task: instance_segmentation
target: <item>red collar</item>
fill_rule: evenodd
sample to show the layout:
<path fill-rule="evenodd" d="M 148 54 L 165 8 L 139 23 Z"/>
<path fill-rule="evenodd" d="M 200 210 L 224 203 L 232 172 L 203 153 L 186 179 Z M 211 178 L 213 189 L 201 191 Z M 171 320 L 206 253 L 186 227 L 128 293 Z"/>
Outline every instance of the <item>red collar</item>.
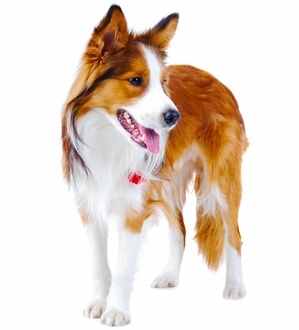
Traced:
<path fill-rule="evenodd" d="M 142 183 L 146 181 L 145 177 L 143 176 L 141 172 L 137 171 L 132 171 L 134 172 L 129 172 L 128 179 L 131 184 L 133 184 L 137 185 Z"/>

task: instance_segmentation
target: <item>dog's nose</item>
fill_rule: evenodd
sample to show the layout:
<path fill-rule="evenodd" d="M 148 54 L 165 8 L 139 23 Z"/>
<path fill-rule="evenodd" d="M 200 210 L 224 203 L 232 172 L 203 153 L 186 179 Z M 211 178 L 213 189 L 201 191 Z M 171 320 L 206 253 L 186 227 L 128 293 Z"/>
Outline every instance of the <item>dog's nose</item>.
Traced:
<path fill-rule="evenodd" d="M 180 117 L 180 115 L 178 111 L 173 109 L 170 109 L 163 113 L 163 117 L 164 121 L 165 122 L 167 126 L 172 126 L 177 122 Z"/>

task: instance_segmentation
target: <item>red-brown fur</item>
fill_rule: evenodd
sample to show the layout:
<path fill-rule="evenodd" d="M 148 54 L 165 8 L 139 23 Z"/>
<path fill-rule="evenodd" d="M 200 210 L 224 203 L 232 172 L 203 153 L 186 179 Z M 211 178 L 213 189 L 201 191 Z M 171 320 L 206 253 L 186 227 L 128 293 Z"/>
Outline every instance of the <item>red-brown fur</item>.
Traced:
<path fill-rule="evenodd" d="M 180 158 L 186 148 L 194 143 L 197 147 L 207 175 L 209 184 L 217 182 L 227 199 L 229 210 L 229 217 L 223 220 L 219 211 L 214 218 L 201 215 L 202 210 L 198 210 L 197 218 L 196 236 L 200 249 L 211 267 L 217 268 L 223 250 L 224 232 L 223 222 L 227 222 L 228 237 L 231 244 L 239 251 L 241 244 L 237 221 L 238 211 L 241 195 L 241 156 L 247 145 L 244 124 L 235 99 L 230 91 L 214 77 L 204 71 L 188 66 L 169 66 L 166 72 L 166 89 L 182 113 L 182 119 L 170 136 L 166 156 L 167 163 L 170 169 L 175 161 Z M 201 177 L 198 167 L 193 169 L 197 173 L 195 189 L 199 194 Z"/>
<path fill-rule="evenodd" d="M 171 131 L 166 149 L 165 161 L 158 175 L 165 181 L 153 181 L 147 183 L 147 189 L 144 199 L 143 211 L 137 213 L 133 210 L 128 210 L 126 224 L 128 229 L 134 232 L 139 232 L 144 222 L 158 206 L 163 210 L 170 223 L 174 225 L 185 235 L 185 228 L 182 213 L 182 205 L 178 201 L 185 201 L 187 187 L 195 172 L 195 192 L 201 194 L 202 181 L 205 176 L 207 190 L 215 182 L 225 195 L 229 211 L 225 218 L 219 209 L 215 216 L 204 215 L 201 208 L 197 209 L 196 239 L 200 249 L 210 267 L 217 268 L 223 252 L 224 230 L 226 225 L 229 242 L 240 252 L 241 242 L 237 221 L 241 192 L 241 157 L 247 145 L 244 124 L 236 101 L 229 89 L 208 73 L 190 66 L 168 66 L 161 78 L 165 91 L 175 103 L 181 114 L 181 119 L 176 127 Z M 115 113 L 119 105 L 128 104 L 141 96 L 146 85 L 140 89 L 133 88 L 127 85 L 126 81 L 131 75 L 142 75 L 147 82 L 148 73 L 137 45 L 141 41 L 154 49 L 163 61 L 166 48 L 176 28 L 177 16 L 170 17 L 168 22 L 164 21 L 163 34 L 161 25 L 141 35 L 129 34 L 122 13 L 114 8 L 95 30 L 84 54 L 81 67 L 66 104 L 63 120 L 63 132 L 64 168 L 65 176 L 70 179 L 72 168 L 72 162 L 77 161 L 79 156 L 73 149 L 66 127 L 68 114 L 74 114 L 74 121 L 94 107 L 103 108 L 110 113 Z M 113 66 L 117 68 L 104 82 L 99 78 Z M 193 160 L 186 159 L 186 153 L 193 147 Z M 179 172 L 174 165 L 178 162 L 186 163 Z M 175 197 L 172 199 L 166 197 L 165 188 Z M 181 178 L 179 186 L 173 178 Z"/>

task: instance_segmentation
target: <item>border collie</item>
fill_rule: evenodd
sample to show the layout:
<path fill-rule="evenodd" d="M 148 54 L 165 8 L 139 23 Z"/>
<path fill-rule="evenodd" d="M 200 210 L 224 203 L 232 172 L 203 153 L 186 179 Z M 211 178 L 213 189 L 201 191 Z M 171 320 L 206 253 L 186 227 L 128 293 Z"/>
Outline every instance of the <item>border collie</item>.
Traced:
<path fill-rule="evenodd" d="M 91 244 L 94 262 L 94 298 L 86 309 L 86 316 L 93 318 L 101 318 L 104 324 L 112 326 L 124 325 L 130 322 L 129 304 L 138 254 L 142 242 L 144 226 L 162 211 L 169 225 L 170 256 L 165 268 L 151 285 L 156 288 L 175 287 L 178 283 L 185 242 L 185 231 L 183 211 L 188 184 L 193 184 L 197 200 L 196 242 L 209 267 L 216 270 L 221 259 L 225 254 L 227 271 L 226 281 L 223 296 L 232 300 L 245 296 L 241 265 L 241 241 L 238 225 L 238 212 L 241 196 L 241 158 L 247 144 L 244 124 L 235 99 L 230 90 L 209 73 L 187 65 L 165 66 L 166 50 L 175 32 L 178 21 L 178 14 L 174 13 L 163 19 L 151 29 L 141 34 L 129 32 L 125 17 L 120 7 L 114 5 L 94 30 L 82 58 L 80 69 L 71 89 L 64 109 L 62 122 L 63 160 L 64 175 L 73 189 L 81 218 Z M 118 255 L 115 269 L 111 272 L 107 258 L 107 228 L 113 221 L 118 227 Z"/>

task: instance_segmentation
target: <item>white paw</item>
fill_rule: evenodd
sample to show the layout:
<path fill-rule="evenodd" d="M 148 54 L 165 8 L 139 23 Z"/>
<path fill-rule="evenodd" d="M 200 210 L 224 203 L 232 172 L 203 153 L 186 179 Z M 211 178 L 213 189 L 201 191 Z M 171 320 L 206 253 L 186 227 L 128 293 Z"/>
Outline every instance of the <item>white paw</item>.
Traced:
<path fill-rule="evenodd" d="M 245 297 L 246 293 L 246 292 L 245 288 L 243 284 L 227 283 L 223 292 L 223 296 L 225 299 L 229 299 L 236 300 Z"/>
<path fill-rule="evenodd" d="M 169 272 L 165 272 L 159 276 L 152 282 L 151 287 L 154 288 L 172 288 L 177 286 L 178 284 L 178 275 L 175 273 Z"/>
<path fill-rule="evenodd" d="M 130 318 L 128 314 L 113 308 L 112 309 L 108 309 L 103 315 L 101 320 L 103 324 L 110 326 L 122 326 L 126 325 L 130 322 Z"/>
<path fill-rule="evenodd" d="M 89 318 L 100 318 L 102 315 L 105 309 L 105 303 L 103 303 L 103 301 L 99 299 L 95 299 L 91 303 L 90 302 L 84 310 L 84 316 L 85 316 Z"/>

